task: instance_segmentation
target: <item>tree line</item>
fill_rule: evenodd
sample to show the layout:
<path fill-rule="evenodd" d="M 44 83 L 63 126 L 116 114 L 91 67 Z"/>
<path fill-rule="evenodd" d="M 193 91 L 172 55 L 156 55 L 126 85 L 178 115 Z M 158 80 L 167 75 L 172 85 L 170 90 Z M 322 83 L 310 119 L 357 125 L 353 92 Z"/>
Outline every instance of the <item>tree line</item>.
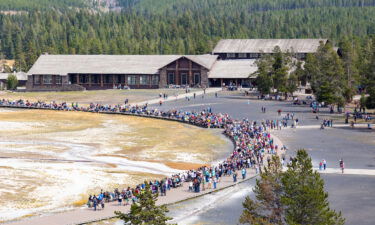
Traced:
<path fill-rule="evenodd" d="M 153 13 L 166 13 L 176 15 L 188 11 L 198 11 L 210 13 L 221 13 L 224 8 L 227 13 L 238 12 L 250 13 L 260 11 L 267 11 L 290 10 L 312 8 L 337 7 L 360 7 L 375 6 L 375 0 L 276 0 L 278 1 L 272 0 L 161 0 L 157 1 L 149 0 L 118 0 L 119 5 L 123 7 L 125 11 L 128 9 L 140 11 L 146 13 L 150 12 Z"/>
<path fill-rule="evenodd" d="M 149 11 L 125 10 L 119 13 L 114 12 L 106 13 L 95 12 L 84 9 L 79 10 L 75 9 L 56 12 L 56 10 L 30 10 L 19 15 L 0 15 L 0 52 L 4 58 L 17 60 L 17 70 L 27 71 L 33 64 L 40 54 L 47 52 L 51 54 L 201 54 L 211 52 L 216 43 L 223 38 L 329 38 L 334 44 L 347 37 L 357 45 L 364 46 L 368 41 L 370 35 L 375 33 L 375 7 L 345 7 L 303 8 L 292 10 L 264 11 L 251 12 L 235 7 L 232 12 L 224 7 L 215 11 L 210 10 L 206 12 L 202 10 L 192 11 L 188 9 L 182 13 L 174 15 L 167 10 L 163 13 Z M 217 0 L 217 3 L 237 5 L 236 1 L 226 1 Z"/>

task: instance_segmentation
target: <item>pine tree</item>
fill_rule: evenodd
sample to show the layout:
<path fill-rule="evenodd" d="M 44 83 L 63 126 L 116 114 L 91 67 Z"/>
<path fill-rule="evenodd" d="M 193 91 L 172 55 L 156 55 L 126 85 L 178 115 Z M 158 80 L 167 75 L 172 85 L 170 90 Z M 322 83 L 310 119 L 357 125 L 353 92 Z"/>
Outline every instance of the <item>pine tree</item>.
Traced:
<path fill-rule="evenodd" d="M 284 192 L 282 198 L 282 202 L 285 208 L 285 219 L 288 224 L 295 224 L 308 225 L 312 224 L 317 225 L 339 225 L 344 224 L 344 220 L 341 215 L 341 214 L 329 208 L 328 195 L 324 190 L 324 182 L 317 171 L 313 171 L 311 159 L 305 150 L 298 150 L 296 156 L 288 167 L 287 171 L 283 173 L 282 181 Z"/>
<path fill-rule="evenodd" d="M 346 81 L 345 76 L 343 65 L 341 60 L 335 51 L 330 43 L 324 44 L 322 43 L 318 50 L 318 52 L 308 57 L 305 67 L 307 75 L 311 77 L 311 85 L 313 90 L 316 97 L 319 102 L 324 102 L 327 104 L 335 104 L 339 107 L 343 106 L 345 102 L 344 95 L 346 90 L 348 86 Z"/>
<path fill-rule="evenodd" d="M 10 90 L 15 90 L 17 88 L 18 84 L 18 80 L 16 76 L 16 75 L 13 74 L 9 74 L 7 78 L 7 89 Z"/>
<path fill-rule="evenodd" d="M 258 69 L 255 73 L 256 74 L 251 74 L 257 76 L 255 81 L 259 92 L 262 94 L 270 94 L 273 87 L 273 81 L 271 72 L 271 60 L 272 60 L 271 56 L 267 55 L 265 55 L 260 59 L 256 61 L 256 62 Z"/>
<path fill-rule="evenodd" d="M 247 196 L 243 204 L 244 209 L 240 218 L 239 221 L 242 224 L 260 225 L 264 225 L 275 224 L 280 225 L 284 224 L 283 220 L 284 216 L 283 214 L 284 210 L 281 202 L 281 198 L 283 190 L 281 181 L 282 167 L 279 157 L 273 156 L 270 162 L 264 170 L 260 178 L 256 181 L 256 185 L 254 189 L 254 193 L 256 197 L 256 201 Z"/>
<path fill-rule="evenodd" d="M 369 109 L 375 109 L 375 87 L 372 87 L 368 89 L 368 93 L 369 95 L 366 99 L 366 107 Z"/>
<path fill-rule="evenodd" d="M 165 205 L 160 206 L 156 206 L 156 202 L 157 200 L 158 194 L 153 194 L 151 190 L 150 185 L 145 181 L 146 187 L 138 196 L 138 202 L 132 204 L 131 209 L 129 214 L 125 214 L 117 211 L 115 213 L 119 219 L 123 220 L 126 225 L 129 221 L 133 225 L 143 225 L 147 224 L 154 225 L 167 225 L 167 221 L 173 219 L 164 215 L 169 211 Z"/>

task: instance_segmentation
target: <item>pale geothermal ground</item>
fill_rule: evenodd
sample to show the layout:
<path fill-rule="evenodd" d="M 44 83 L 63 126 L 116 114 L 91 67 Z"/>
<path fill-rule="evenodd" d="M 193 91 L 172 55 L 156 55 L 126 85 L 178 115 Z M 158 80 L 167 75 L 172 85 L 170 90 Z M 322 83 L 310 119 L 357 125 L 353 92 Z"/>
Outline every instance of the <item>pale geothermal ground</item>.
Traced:
<path fill-rule="evenodd" d="M 221 130 L 209 130 L 167 121 L 117 115 L 109 115 L 79 112 L 65 112 L 34 110 L 18 110 L 0 109 L 0 221 L 3 221 L 67 209 L 84 204 L 89 194 L 97 194 L 101 189 L 108 190 L 133 186 L 147 180 L 158 178 L 225 158 L 232 149 L 231 143 L 220 134 Z"/>

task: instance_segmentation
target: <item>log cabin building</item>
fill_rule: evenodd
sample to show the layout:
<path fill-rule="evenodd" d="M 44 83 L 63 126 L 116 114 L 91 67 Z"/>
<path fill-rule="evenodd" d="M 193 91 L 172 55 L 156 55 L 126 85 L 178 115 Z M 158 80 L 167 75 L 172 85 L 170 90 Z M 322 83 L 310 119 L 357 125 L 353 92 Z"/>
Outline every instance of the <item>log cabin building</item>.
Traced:
<path fill-rule="evenodd" d="M 246 86 L 250 84 L 250 80 L 254 78 L 253 73 L 257 71 L 256 60 L 264 54 L 272 54 L 273 49 L 278 45 L 283 52 L 291 52 L 300 60 L 305 59 L 307 54 L 316 52 L 321 43 L 325 44 L 329 41 L 325 39 L 227 39 L 219 41 L 212 54 L 200 55 L 51 55 L 45 54 L 40 56 L 28 73 L 27 90 L 34 91 L 66 91 L 107 89 L 128 87 L 144 89 L 155 88 L 164 88 L 169 86 L 210 87 L 219 87 L 223 85 L 229 85 Z"/>

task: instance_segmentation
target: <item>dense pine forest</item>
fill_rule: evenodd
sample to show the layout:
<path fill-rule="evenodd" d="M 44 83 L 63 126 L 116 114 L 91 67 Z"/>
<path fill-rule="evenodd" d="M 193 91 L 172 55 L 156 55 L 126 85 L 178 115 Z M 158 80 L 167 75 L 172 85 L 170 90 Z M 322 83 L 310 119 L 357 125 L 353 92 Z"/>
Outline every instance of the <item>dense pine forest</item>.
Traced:
<path fill-rule="evenodd" d="M 220 38 L 328 38 L 336 45 L 345 40 L 350 41 L 352 47 L 361 55 L 370 45 L 370 36 L 375 34 L 375 0 L 246 0 L 118 0 L 118 4 L 122 7 L 122 12 L 102 12 L 93 8 L 99 1 L 84 0 L 80 1 L 72 0 L 2 0 L 0 4 L 0 35 L 0 51 L 3 58 L 16 59 L 18 70 L 28 70 L 40 54 L 47 52 L 51 54 L 182 54 L 194 54 L 209 53 Z M 6 10 L 22 11 L 14 15 L 7 15 Z"/>

